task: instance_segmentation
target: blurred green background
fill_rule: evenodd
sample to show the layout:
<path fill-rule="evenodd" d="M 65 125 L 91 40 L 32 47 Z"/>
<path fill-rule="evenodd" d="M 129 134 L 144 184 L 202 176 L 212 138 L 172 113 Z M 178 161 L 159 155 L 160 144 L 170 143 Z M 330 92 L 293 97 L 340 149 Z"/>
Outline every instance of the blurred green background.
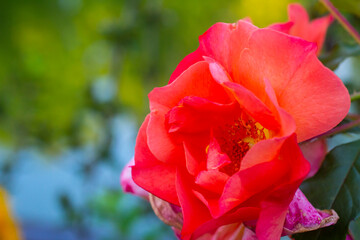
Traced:
<path fill-rule="evenodd" d="M 241 18 L 249 16 L 256 25 L 263 27 L 275 22 L 285 22 L 287 18 L 287 4 L 295 1 L 283 0 L 272 1 L 260 0 L 231 0 L 227 1 L 213 0 L 204 1 L 144 0 L 15 0 L 0 1 L 0 183 L 11 195 L 13 210 L 22 229 L 24 239 L 36 240 L 49 239 L 174 239 L 170 229 L 156 219 L 145 201 L 121 192 L 119 178 L 122 168 L 132 156 L 137 129 L 148 111 L 147 93 L 154 87 L 166 84 L 178 62 L 198 46 L 197 37 L 216 22 L 234 22 Z M 346 57 L 359 54 L 359 49 L 338 24 L 332 24 L 324 53 L 328 66 L 334 68 Z M 339 1 L 333 1 L 355 25 L 359 26 L 360 5 L 355 1 Z M 301 1 L 310 11 L 312 16 L 324 15 L 326 11 L 316 0 Z"/>

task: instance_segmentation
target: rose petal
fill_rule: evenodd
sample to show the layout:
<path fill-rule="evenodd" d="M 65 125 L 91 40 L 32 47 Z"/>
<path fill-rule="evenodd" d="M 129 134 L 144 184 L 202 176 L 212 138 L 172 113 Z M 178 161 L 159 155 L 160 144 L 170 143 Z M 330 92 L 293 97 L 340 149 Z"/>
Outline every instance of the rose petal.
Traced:
<path fill-rule="evenodd" d="M 167 111 L 176 106 L 184 97 L 189 96 L 195 96 L 208 99 L 208 100 L 219 103 L 227 103 L 231 102 L 231 100 L 226 92 L 224 88 L 215 81 L 210 73 L 208 63 L 204 61 L 200 61 L 188 67 L 176 80 L 169 84 L 163 87 L 153 89 L 148 95 L 150 103 L 150 110 L 158 109 L 156 110 L 166 109 Z"/>
<path fill-rule="evenodd" d="M 286 215 L 284 229 L 284 234 L 287 235 L 315 230 L 320 228 L 329 226 L 334 224 L 338 221 L 339 217 L 334 210 L 321 210 L 315 209 L 307 199 L 303 193 L 298 189 L 295 194 L 294 197 L 289 206 L 288 214 Z"/>
<path fill-rule="evenodd" d="M 278 31 L 289 34 L 290 31 L 294 24 L 294 23 L 290 21 L 286 23 L 279 23 L 273 24 L 267 27 L 268 28 Z"/>
<path fill-rule="evenodd" d="M 202 60 L 202 56 L 207 56 L 217 60 L 223 66 L 228 70 L 230 75 L 234 72 L 235 75 L 238 67 L 236 63 L 241 52 L 246 46 L 249 37 L 253 31 L 258 29 L 247 20 L 239 20 L 236 24 L 216 23 L 202 35 L 198 38 L 200 44 L 197 50 L 183 59 L 179 64 L 171 76 L 169 83 L 173 82 L 176 79 L 187 69 L 192 65 Z M 220 48 L 217 46 L 223 46 Z"/>
<path fill-rule="evenodd" d="M 227 155 L 221 151 L 220 145 L 214 137 L 212 137 L 210 141 L 210 143 L 208 147 L 207 162 L 207 169 L 209 170 L 213 170 L 218 169 L 230 163 L 231 163 L 231 161 Z"/>
<path fill-rule="evenodd" d="M 315 175 L 321 166 L 321 165 L 324 160 L 327 153 L 327 146 L 326 139 L 315 139 L 315 140 L 307 142 L 302 143 L 301 142 L 300 147 L 304 156 L 309 162 L 311 166 L 311 167 L 310 171 L 306 178 L 309 178 Z"/>
<path fill-rule="evenodd" d="M 185 155 L 186 167 L 188 171 L 191 175 L 195 176 L 201 171 L 206 168 L 206 153 L 205 149 L 207 144 L 208 144 L 208 137 L 202 136 L 193 136 L 190 138 L 188 138 L 183 142 Z"/>
<path fill-rule="evenodd" d="M 226 87 L 234 96 L 242 108 L 243 108 L 257 121 L 265 127 L 269 129 L 276 129 L 280 127 L 275 117 L 273 112 L 252 92 L 247 89 L 241 85 L 230 81 L 229 77 L 223 68 L 215 61 L 210 58 L 206 58 L 209 63 L 209 68 L 212 75 L 216 81 Z"/>
<path fill-rule="evenodd" d="M 165 200 L 174 204 L 179 205 L 175 186 L 176 170 L 174 166 L 158 161 L 154 156 L 149 149 L 147 145 L 147 141 L 146 130 L 149 120 L 149 116 L 147 116 L 139 130 L 136 142 L 134 159 L 135 161 L 135 166 L 132 167 L 132 176 L 135 183 L 143 188 L 149 192 Z"/>
<path fill-rule="evenodd" d="M 310 42 L 315 42 L 318 47 L 317 54 L 319 54 L 321 50 L 323 43 L 325 39 L 327 29 L 333 20 L 333 17 L 330 15 L 324 17 L 318 18 L 310 22 L 309 21 L 309 17 L 307 13 L 305 8 L 301 5 L 296 3 L 288 5 L 288 10 L 289 20 L 294 23 L 292 27 L 289 32 L 289 34 L 300 37 Z"/>
<path fill-rule="evenodd" d="M 241 240 L 258 240 L 257 236 L 256 235 L 253 231 L 248 228 L 245 227 L 245 229 L 243 237 Z"/>
<path fill-rule="evenodd" d="M 287 209 L 297 189 L 310 170 L 310 166 L 303 156 L 302 156 L 300 148 L 298 147 L 295 134 L 287 139 L 280 151 L 279 155 L 279 159 L 287 170 L 282 170 L 286 172 L 286 174 L 283 178 L 281 183 L 276 186 L 278 186 L 261 201 L 261 211 L 256 227 L 256 234 L 260 240 L 263 239 L 277 239 L 281 236 L 283 223 L 284 223 Z M 274 173 L 274 176 L 281 173 Z M 290 166 L 297 166 L 295 168 Z"/>
<path fill-rule="evenodd" d="M 143 198 L 148 199 L 149 193 L 140 187 L 133 181 L 131 173 L 131 168 L 135 163 L 134 158 L 132 158 L 129 162 L 124 168 L 121 174 L 120 179 L 120 183 L 124 192 L 133 194 Z"/>
<path fill-rule="evenodd" d="M 185 172 L 178 169 L 176 177 L 176 190 L 178 194 L 182 210 L 184 220 L 182 229 L 181 234 L 182 237 L 189 236 L 201 225 L 206 222 L 212 219 L 208 209 L 192 192 L 192 182 L 190 181 L 191 177 Z"/>
<path fill-rule="evenodd" d="M 215 233 L 211 234 L 211 233 L 206 234 L 197 239 L 198 240 L 240 240 L 238 239 L 245 240 L 257 240 L 255 233 L 251 231 L 251 230 L 247 228 L 241 223 L 235 223 L 233 224 L 225 225 L 218 228 Z"/>
<path fill-rule="evenodd" d="M 226 183 L 226 181 L 230 178 L 227 174 L 220 172 L 216 170 L 210 170 L 206 171 L 201 171 L 197 177 L 195 183 L 204 188 L 212 192 L 216 193 L 221 194 Z"/>
<path fill-rule="evenodd" d="M 208 100 L 204 98 L 193 96 L 189 96 L 183 98 L 176 107 L 172 108 L 166 115 L 169 126 L 169 132 L 191 133 L 195 133 L 208 132 L 211 127 L 215 125 L 221 124 L 226 118 L 234 115 L 234 112 L 239 109 L 238 105 L 234 102 L 228 104 L 224 104 L 218 103 Z"/>
<path fill-rule="evenodd" d="M 346 235 L 346 239 L 344 240 L 354 240 L 350 235 Z"/>
<path fill-rule="evenodd" d="M 182 145 L 174 141 L 167 130 L 165 123 L 165 117 L 163 112 L 157 110 L 153 110 L 150 114 L 149 122 L 146 130 L 147 138 L 147 144 L 150 150 L 155 157 L 160 161 L 166 163 L 172 163 L 179 162 L 179 159 L 183 159 L 183 149 Z"/>
<path fill-rule="evenodd" d="M 208 233 L 213 234 L 217 231 L 218 228 L 225 225 L 247 221 L 254 220 L 258 218 L 259 212 L 260 209 L 256 207 L 246 207 L 242 208 L 239 208 L 236 210 L 228 214 L 222 216 L 218 218 L 214 218 L 207 222 L 203 224 L 197 229 L 196 230 L 192 236 L 191 240 L 196 240 L 201 236 Z M 248 237 L 253 235 L 249 229 L 245 231 L 245 236 L 249 236 Z"/>
<path fill-rule="evenodd" d="M 263 86 L 263 79 L 268 79 L 276 94 L 279 106 L 294 118 L 297 128 L 296 132 L 300 142 L 325 132 L 337 125 L 346 115 L 350 106 L 350 100 L 348 92 L 340 79 L 331 71 L 323 66 L 315 54 L 316 49 L 315 45 L 298 38 L 293 38 L 281 33 L 268 29 L 262 29 L 254 31 L 249 41 L 249 49 L 243 51 L 240 62 L 241 85 L 255 93 L 259 92 L 259 86 Z M 282 47 L 274 48 L 275 45 Z"/>

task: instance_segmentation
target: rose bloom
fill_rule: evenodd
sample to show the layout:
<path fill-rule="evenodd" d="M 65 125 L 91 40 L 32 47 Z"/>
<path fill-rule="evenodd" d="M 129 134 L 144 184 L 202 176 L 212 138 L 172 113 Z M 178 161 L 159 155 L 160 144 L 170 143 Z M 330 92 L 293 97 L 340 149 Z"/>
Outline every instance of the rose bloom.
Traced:
<path fill-rule="evenodd" d="M 292 220 L 301 217 L 300 210 L 289 216 L 288 210 L 296 192 L 299 199 L 303 199 L 301 193 L 297 189 L 310 170 L 310 165 L 301 152 L 298 143 L 314 137 L 331 129 L 341 121 L 349 110 L 350 103 L 349 94 L 340 79 L 331 71 L 322 65 L 316 56 L 318 48 L 315 44 L 270 28 L 260 29 L 246 21 L 241 20 L 234 24 L 217 23 L 199 38 L 199 48 L 181 61 L 170 78 L 169 84 L 160 88 L 156 88 L 149 94 L 150 106 L 150 113 L 145 119 L 138 133 L 135 150 L 135 164 L 132 168 L 132 177 L 135 183 L 153 195 L 173 205 L 181 207 L 183 221 L 180 235 L 182 239 L 196 239 L 209 233 L 214 233 L 223 226 L 243 223 L 253 229 L 258 239 L 279 239 L 283 232 L 285 220 L 287 220 L 286 228 L 293 228 Z M 296 208 L 301 205 L 292 203 Z"/>

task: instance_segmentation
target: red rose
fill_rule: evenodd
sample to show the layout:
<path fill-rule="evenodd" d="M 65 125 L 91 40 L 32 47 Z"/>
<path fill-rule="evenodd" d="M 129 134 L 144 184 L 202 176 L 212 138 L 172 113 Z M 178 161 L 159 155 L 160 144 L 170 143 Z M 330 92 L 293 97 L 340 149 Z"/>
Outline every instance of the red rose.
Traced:
<path fill-rule="evenodd" d="M 195 239 L 207 232 L 214 232 L 218 227 L 234 223 L 244 222 L 249 226 L 256 225 L 255 231 L 258 239 L 279 239 L 282 232 L 287 211 L 297 189 L 309 171 L 309 164 L 302 155 L 298 143 L 323 133 L 338 124 L 348 111 L 350 104 L 348 92 L 338 77 L 318 61 L 316 54 L 316 44 L 270 29 L 259 29 L 248 22 L 240 20 L 235 24 L 217 23 L 201 36 L 199 48 L 182 60 L 172 75 L 169 84 L 163 87 L 154 89 L 149 95 L 151 111 L 140 128 L 135 149 L 135 164 L 132 168 L 132 175 L 135 183 L 152 194 L 174 205 L 181 206 L 183 218 L 181 234 L 182 239 Z"/>

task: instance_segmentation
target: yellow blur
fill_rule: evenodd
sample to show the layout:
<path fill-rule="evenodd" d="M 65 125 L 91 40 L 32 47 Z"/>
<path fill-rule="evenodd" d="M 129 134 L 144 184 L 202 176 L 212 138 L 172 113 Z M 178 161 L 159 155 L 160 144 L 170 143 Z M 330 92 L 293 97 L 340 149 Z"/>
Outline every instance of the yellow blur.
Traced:
<path fill-rule="evenodd" d="M 19 229 L 12 215 L 8 202 L 8 197 L 6 191 L 2 188 L 0 186 L 0 239 L 3 240 L 18 240 L 22 239 L 21 236 Z"/>
<path fill-rule="evenodd" d="M 301 2 L 303 1 L 285 0 L 277 0 L 273 1 L 265 0 L 242 0 L 235 4 L 234 10 L 237 15 L 241 18 L 246 17 L 250 17 L 253 23 L 257 26 L 261 27 L 265 27 L 271 24 L 278 22 L 283 22 L 287 21 L 287 7 L 289 3 L 296 2 Z"/>

